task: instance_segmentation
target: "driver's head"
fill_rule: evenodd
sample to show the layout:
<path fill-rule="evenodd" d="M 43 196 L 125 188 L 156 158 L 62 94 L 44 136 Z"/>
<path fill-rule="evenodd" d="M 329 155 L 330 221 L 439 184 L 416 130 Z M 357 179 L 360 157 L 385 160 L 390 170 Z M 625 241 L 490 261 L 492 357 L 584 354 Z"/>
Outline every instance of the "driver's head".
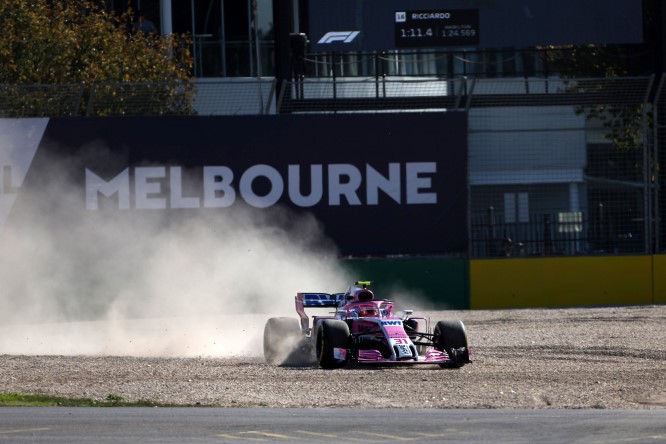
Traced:
<path fill-rule="evenodd" d="M 356 299 L 359 301 L 369 301 L 374 299 L 374 295 L 372 291 L 365 289 L 361 289 L 363 290 L 359 290 L 356 294 Z"/>
<path fill-rule="evenodd" d="M 374 308 L 362 308 L 360 311 L 359 316 L 363 317 L 367 317 L 376 316 L 377 312 L 377 309 L 373 307 Z"/>

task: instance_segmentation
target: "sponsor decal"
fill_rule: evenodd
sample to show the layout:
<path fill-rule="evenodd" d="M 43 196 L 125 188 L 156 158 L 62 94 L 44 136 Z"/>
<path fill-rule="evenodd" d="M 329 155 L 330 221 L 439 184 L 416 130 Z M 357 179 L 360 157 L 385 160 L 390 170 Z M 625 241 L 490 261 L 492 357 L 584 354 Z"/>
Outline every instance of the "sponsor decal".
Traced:
<path fill-rule="evenodd" d="M 347 350 L 342 348 L 337 348 L 337 347 L 333 349 L 333 355 L 334 359 L 341 360 L 346 360 L 347 358 Z"/>
<path fill-rule="evenodd" d="M 438 195 L 432 188 L 432 175 L 437 173 L 437 162 L 388 163 L 388 175 L 384 176 L 368 163 L 363 170 L 352 164 L 317 164 L 306 166 L 288 165 L 286 177 L 275 167 L 265 164 L 254 165 L 239 173 L 226 166 L 202 166 L 200 177 L 194 178 L 201 185 L 197 196 L 185 196 L 183 190 L 184 174 L 182 166 L 127 167 L 116 176 L 106 179 L 90 169 L 85 170 L 86 210 L 99 210 L 101 198 L 114 198 L 120 210 L 138 209 L 143 210 L 157 209 L 214 208 L 231 207 L 238 199 L 256 208 L 269 208 L 285 198 L 297 207 L 312 207 L 316 205 L 341 206 L 370 206 L 379 204 L 380 191 L 399 205 L 437 205 Z M 310 190 L 308 194 L 303 194 L 301 188 L 301 172 L 302 168 L 309 168 L 310 182 L 305 188 Z M 258 181 L 266 185 L 262 193 L 258 193 L 253 185 Z"/>
<path fill-rule="evenodd" d="M 353 42 L 360 33 L 360 31 L 332 31 L 325 34 L 318 40 L 318 44 L 330 44 L 336 42 L 341 42 L 347 44 Z"/>
<path fill-rule="evenodd" d="M 0 227 L 4 226 L 15 203 L 18 191 L 21 187 L 32 162 L 49 120 L 48 118 L 35 118 L 31 119 L 0 119 Z"/>
<path fill-rule="evenodd" d="M 411 351 L 407 345 L 398 345 L 396 346 L 399 353 L 399 357 L 408 356 L 412 356 Z"/>
<path fill-rule="evenodd" d="M 402 321 L 398 320 L 389 320 L 385 321 L 382 321 L 381 324 L 385 326 L 400 326 L 402 325 Z"/>

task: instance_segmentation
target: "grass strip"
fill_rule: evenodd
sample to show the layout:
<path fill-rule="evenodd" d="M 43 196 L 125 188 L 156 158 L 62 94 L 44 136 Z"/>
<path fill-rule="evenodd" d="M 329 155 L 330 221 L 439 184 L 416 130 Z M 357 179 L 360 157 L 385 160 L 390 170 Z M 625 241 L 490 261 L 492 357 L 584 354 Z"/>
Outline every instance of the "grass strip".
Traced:
<path fill-rule="evenodd" d="M 88 398 L 73 398 L 54 396 L 42 394 L 6 393 L 0 393 L 0 406 L 53 406 L 76 407 L 167 407 L 168 405 L 146 400 L 142 400 L 130 402 L 119 396 L 110 394 L 104 400 L 96 400 Z"/>

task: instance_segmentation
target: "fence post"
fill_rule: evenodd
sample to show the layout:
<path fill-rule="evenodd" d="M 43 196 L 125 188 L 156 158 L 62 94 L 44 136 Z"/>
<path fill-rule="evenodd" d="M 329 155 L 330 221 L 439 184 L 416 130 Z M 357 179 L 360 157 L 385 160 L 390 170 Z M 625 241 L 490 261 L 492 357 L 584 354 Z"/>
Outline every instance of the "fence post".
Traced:
<path fill-rule="evenodd" d="M 376 52 L 373 56 L 374 67 L 375 77 L 375 98 L 379 98 L 379 80 L 380 76 L 379 69 L 379 57 L 377 53 Z"/>
<path fill-rule="evenodd" d="M 91 116 L 93 112 L 94 91 L 96 86 L 96 84 L 91 82 L 90 86 L 88 102 L 86 108 L 86 116 Z"/>
<path fill-rule="evenodd" d="M 494 210 L 494 206 L 488 206 L 488 237 L 486 249 L 487 255 L 492 257 L 497 255 L 496 246 L 496 239 L 497 241 L 496 232 L 495 217 Z"/>
<path fill-rule="evenodd" d="M 544 255 L 553 255 L 553 245 L 551 231 L 551 223 L 549 214 L 544 214 L 543 226 L 544 232 Z"/>
<path fill-rule="evenodd" d="M 598 207 L 599 211 L 598 228 L 599 243 L 603 252 L 607 252 L 606 251 L 608 244 L 606 237 L 606 230 L 604 218 L 605 217 L 604 212 L 604 204 L 599 202 Z"/>
<path fill-rule="evenodd" d="M 337 86 L 336 82 L 337 78 L 336 67 L 336 52 L 333 52 L 331 56 L 332 68 L 332 76 L 333 98 L 336 99 L 337 97 Z"/>

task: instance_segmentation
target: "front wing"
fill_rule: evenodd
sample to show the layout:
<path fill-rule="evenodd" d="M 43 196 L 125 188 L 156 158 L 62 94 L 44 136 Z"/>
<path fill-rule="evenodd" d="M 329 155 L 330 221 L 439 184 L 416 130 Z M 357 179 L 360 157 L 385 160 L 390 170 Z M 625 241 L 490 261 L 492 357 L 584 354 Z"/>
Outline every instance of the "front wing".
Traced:
<path fill-rule="evenodd" d="M 456 366 L 461 362 L 451 359 L 447 353 L 435 349 L 431 349 L 426 352 L 424 356 L 419 356 L 418 360 L 391 360 L 384 357 L 379 350 L 369 349 L 371 350 L 358 350 L 356 354 L 345 348 L 334 348 L 334 355 L 336 359 L 348 361 L 360 364 L 391 365 L 403 365 L 436 364 L 445 366 L 447 365 Z M 470 362 L 469 360 L 464 362 Z"/>

